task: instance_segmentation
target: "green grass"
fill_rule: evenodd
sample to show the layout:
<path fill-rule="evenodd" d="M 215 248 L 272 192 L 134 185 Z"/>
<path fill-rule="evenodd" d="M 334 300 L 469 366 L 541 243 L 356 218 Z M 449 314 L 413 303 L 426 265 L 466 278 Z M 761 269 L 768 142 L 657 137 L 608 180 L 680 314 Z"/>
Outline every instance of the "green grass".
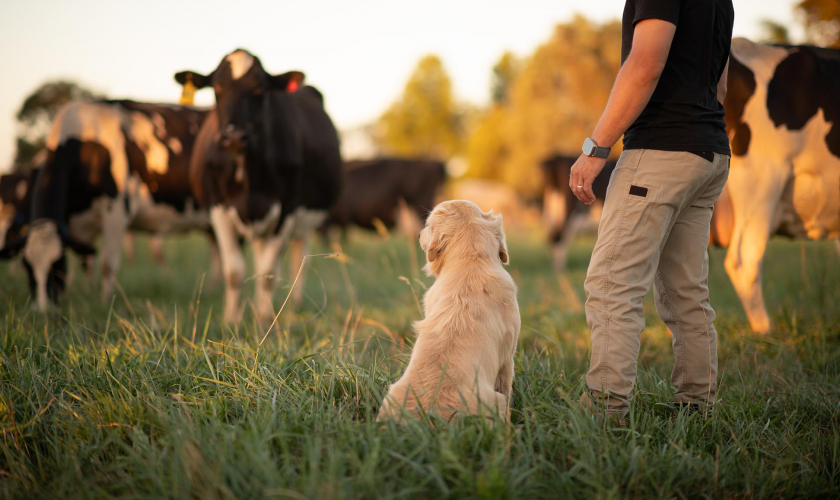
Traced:
<path fill-rule="evenodd" d="M 831 243 L 773 242 L 765 266 L 765 295 L 777 329 L 765 336 L 752 334 L 722 267 L 723 252 L 712 251 L 711 287 L 720 338 L 720 405 L 709 420 L 672 410 L 670 337 L 647 297 L 638 389 L 627 429 L 612 429 L 581 413 L 577 404 L 587 363 L 588 333 L 579 302 L 592 239 L 577 242 L 570 256 L 570 279 L 576 298 L 566 294 L 549 271 L 547 251 L 537 237 L 511 237 L 512 274 L 519 285 L 523 327 L 517 360 L 512 423 L 508 426 L 468 419 L 449 424 L 433 420 L 399 426 L 374 423 L 384 388 L 402 372 L 412 345 L 411 322 L 421 317 L 414 293 L 421 296 L 430 279 L 402 280 L 412 274 L 405 240 L 356 237 L 343 249 L 351 260 L 345 268 L 339 259 L 314 258 L 305 289 L 310 301 L 300 310 L 283 312 L 280 331 L 267 334 L 247 312 L 243 322 L 229 329 L 220 323 L 222 285 L 203 282 L 208 250 L 202 237 L 167 241 L 169 268 L 154 268 L 141 239 L 137 264 L 123 268 L 118 279 L 126 294 L 105 305 L 96 300 L 82 276 L 76 276 L 59 317 L 46 319 L 29 311 L 24 275 L 18 262 L 0 268 L 0 498 L 639 498 L 837 498 L 840 490 L 840 262 Z M 281 304 L 286 291 L 279 290 L 275 302 Z"/>

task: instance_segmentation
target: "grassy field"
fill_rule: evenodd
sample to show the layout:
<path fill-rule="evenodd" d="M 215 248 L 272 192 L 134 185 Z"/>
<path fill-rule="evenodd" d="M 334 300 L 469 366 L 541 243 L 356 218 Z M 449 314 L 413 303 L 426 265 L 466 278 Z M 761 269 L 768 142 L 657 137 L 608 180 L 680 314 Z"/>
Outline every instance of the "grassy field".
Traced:
<path fill-rule="evenodd" d="M 247 312 L 242 324 L 226 328 L 220 321 L 222 285 L 203 280 L 209 250 L 202 237 L 167 241 L 168 269 L 155 268 L 141 239 L 136 264 L 123 268 L 118 279 L 124 292 L 105 305 L 94 299 L 86 281 L 77 275 L 59 317 L 47 319 L 30 312 L 20 263 L 0 264 L 0 498 L 623 498 L 838 498 L 840 485 L 840 262 L 831 243 L 773 242 L 765 268 L 765 295 L 777 329 L 765 336 L 752 334 L 723 268 L 723 252 L 713 250 L 711 284 L 720 340 L 720 405 L 709 420 L 672 409 L 670 337 L 648 296 L 637 393 L 627 429 L 610 429 L 582 413 L 576 404 L 588 360 L 588 334 L 581 306 L 583 277 L 593 241 L 584 239 L 574 246 L 570 259 L 571 294 L 550 274 L 547 251 L 537 237 L 509 235 L 512 274 L 519 285 L 523 327 L 516 369 L 512 424 L 488 427 L 485 422 L 469 419 L 450 424 L 428 419 L 402 427 L 373 422 L 386 385 L 401 374 L 413 342 L 410 323 L 420 317 L 417 299 L 431 280 L 413 278 L 406 240 L 356 236 L 344 248 L 348 260 L 312 257 L 304 307 L 280 315 L 281 330 L 268 333 Z M 278 307 L 290 285 L 286 283 L 276 296 Z M 332 251 L 316 245 L 315 254 Z"/>

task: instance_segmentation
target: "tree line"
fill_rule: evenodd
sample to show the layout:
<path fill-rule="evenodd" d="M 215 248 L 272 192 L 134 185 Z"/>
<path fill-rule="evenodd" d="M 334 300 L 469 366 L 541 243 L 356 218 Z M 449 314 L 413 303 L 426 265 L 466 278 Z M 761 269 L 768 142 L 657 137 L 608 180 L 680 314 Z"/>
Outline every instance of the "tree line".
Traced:
<path fill-rule="evenodd" d="M 550 38 L 527 57 L 518 57 L 511 53 L 504 53 L 492 68 L 490 102 L 481 108 L 456 99 L 451 80 L 440 58 L 432 54 L 421 58 L 407 82 L 402 93 L 386 110 L 372 127 L 372 138 L 381 154 L 431 157 L 446 160 L 460 158 L 467 163 L 466 176 L 498 180 L 511 185 L 522 195 L 533 196 L 539 191 L 539 160 L 552 153 L 578 154 L 582 138 L 591 132 L 606 102 L 620 64 L 621 27 L 617 20 L 600 25 L 579 15 L 569 22 L 558 24 Z M 46 82 L 27 96 L 16 116 L 18 124 L 14 170 L 28 169 L 36 154 L 44 148 L 50 124 L 61 107 L 69 101 L 99 99 L 101 95 L 73 81 L 57 80 Z M 793 9 L 804 30 L 807 43 L 840 48 L 840 0 L 801 0 Z M 764 42 L 790 43 L 787 26 L 766 19 L 762 24 Z"/>
<path fill-rule="evenodd" d="M 382 153 L 418 156 L 431 156 L 447 160 L 458 157 L 467 161 L 466 176 L 498 180 L 511 185 L 523 196 L 530 197 L 538 194 L 540 187 L 539 161 L 551 153 L 578 154 L 582 137 L 587 136 L 594 127 L 608 99 L 612 84 L 620 66 L 621 25 L 617 20 L 600 25 L 578 15 L 569 22 L 557 25 L 550 38 L 527 57 L 519 58 L 510 53 L 504 53 L 492 68 L 490 102 L 481 108 L 460 102 L 452 94 L 452 83 L 440 59 L 432 54 L 422 58 L 409 78 L 404 91 L 375 124 L 373 138 Z M 796 17 L 803 27 L 808 44 L 840 48 L 840 0 L 802 0 L 793 8 Z M 762 41 L 772 43 L 791 43 L 786 26 L 765 19 L 762 23 Z M 613 153 L 620 154 L 620 144 Z"/>

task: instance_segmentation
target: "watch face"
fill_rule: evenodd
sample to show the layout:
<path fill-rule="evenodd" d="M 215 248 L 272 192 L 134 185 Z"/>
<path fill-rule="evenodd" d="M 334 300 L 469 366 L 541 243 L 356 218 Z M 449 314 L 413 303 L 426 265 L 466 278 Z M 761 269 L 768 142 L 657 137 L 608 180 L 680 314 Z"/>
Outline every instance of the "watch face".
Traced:
<path fill-rule="evenodd" d="M 588 156 L 592 156 L 595 146 L 596 148 L 594 141 L 593 142 L 590 138 L 586 138 L 584 142 L 582 147 L 583 153 L 584 154 Z"/>

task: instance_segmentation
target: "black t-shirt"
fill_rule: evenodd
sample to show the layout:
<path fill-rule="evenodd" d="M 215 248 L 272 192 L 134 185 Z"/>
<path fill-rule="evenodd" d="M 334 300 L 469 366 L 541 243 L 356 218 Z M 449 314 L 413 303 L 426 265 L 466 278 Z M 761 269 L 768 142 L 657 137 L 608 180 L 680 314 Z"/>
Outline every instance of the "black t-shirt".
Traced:
<path fill-rule="evenodd" d="M 724 108 L 717 98 L 717 85 L 722 75 L 729 56 L 734 17 L 733 0 L 627 0 L 622 20 L 622 65 L 630 53 L 636 23 L 648 19 L 659 19 L 675 24 L 676 30 L 664 70 L 649 102 L 638 118 L 624 134 L 624 149 L 653 149 L 673 151 L 704 151 L 730 155 L 728 137 L 725 130 Z"/>

